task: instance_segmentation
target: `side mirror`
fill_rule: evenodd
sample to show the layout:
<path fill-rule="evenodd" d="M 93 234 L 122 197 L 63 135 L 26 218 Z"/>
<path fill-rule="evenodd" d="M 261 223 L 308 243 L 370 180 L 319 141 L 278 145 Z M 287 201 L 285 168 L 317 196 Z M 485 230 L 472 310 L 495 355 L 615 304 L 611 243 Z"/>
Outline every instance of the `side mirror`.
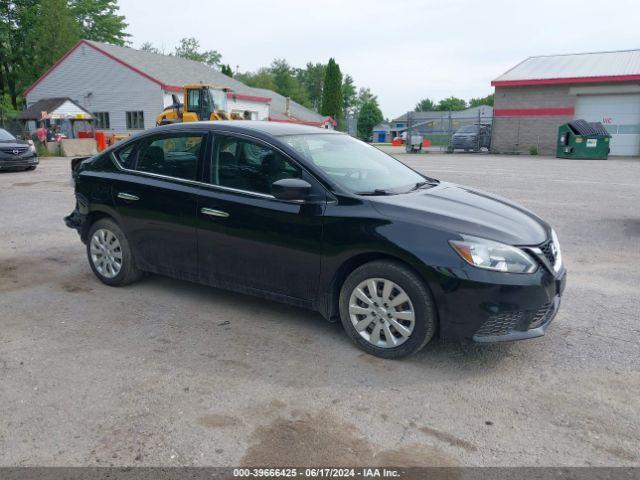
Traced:
<path fill-rule="evenodd" d="M 295 178 L 289 178 L 276 181 L 272 185 L 272 193 L 275 198 L 282 200 L 287 200 L 291 201 L 300 200 L 305 200 L 309 195 L 312 186 L 304 180 Z"/>

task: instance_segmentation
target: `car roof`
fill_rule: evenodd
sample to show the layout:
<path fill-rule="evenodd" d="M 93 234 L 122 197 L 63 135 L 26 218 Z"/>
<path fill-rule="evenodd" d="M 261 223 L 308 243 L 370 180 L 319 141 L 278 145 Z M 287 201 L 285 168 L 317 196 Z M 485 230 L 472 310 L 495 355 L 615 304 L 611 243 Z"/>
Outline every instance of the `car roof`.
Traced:
<path fill-rule="evenodd" d="M 233 120 L 229 121 L 212 121 L 171 124 L 170 127 L 181 129 L 201 128 L 205 125 L 213 130 L 220 130 L 235 131 L 241 133 L 261 133 L 276 136 L 311 134 L 341 134 L 338 131 L 312 126 L 283 122 L 260 121 L 240 120 Z"/>

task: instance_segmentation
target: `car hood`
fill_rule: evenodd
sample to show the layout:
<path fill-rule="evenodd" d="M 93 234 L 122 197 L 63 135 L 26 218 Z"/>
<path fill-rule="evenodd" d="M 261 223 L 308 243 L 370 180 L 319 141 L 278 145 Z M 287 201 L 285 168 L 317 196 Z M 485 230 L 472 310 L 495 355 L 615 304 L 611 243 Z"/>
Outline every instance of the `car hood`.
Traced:
<path fill-rule="evenodd" d="M 28 142 L 19 140 L 0 140 L 0 146 L 4 149 L 15 147 L 24 147 L 25 145 L 29 145 Z"/>
<path fill-rule="evenodd" d="M 453 234 L 467 234 L 514 245 L 537 245 L 546 241 L 550 235 L 550 226 L 530 211 L 501 197 L 474 189 L 450 183 L 443 182 L 433 187 L 397 195 L 370 197 L 372 204 L 382 215 L 409 222 L 423 224 L 428 227 L 449 232 Z"/>

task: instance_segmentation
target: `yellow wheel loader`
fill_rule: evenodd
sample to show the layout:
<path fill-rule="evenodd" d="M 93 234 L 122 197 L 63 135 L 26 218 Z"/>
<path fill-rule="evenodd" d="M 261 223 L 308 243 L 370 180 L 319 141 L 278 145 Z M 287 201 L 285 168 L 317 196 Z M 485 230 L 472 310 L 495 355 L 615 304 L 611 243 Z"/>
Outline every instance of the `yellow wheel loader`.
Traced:
<path fill-rule="evenodd" d="M 181 103 L 177 95 L 172 95 L 173 99 L 173 104 L 165 108 L 156 118 L 156 125 L 164 125 L 183 122 L 190 122 L 214 120 L 231 120 L 242 119 L 242 116 L 235 113 L 228 113 L 227 94 L 230 90 L 227 88 L 208 85 L 199 85 L 185 85 L 183 88 L 183 100 Z"/>

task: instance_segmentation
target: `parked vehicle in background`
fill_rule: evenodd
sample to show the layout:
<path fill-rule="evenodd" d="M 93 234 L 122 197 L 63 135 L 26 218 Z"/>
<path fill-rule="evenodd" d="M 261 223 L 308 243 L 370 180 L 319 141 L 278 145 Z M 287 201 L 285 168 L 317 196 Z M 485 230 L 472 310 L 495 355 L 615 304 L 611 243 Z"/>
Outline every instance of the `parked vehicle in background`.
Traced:
<path fill-rule="evenodd" d="M 472 125 L 465 125 L 458 129 L 452 136 L 448 151 L 460 150 L 477 152 L 484 148 L 489 149 L 491 142 L 491 127 L 488 125 L 481 125 L 476 124 Z"/>
<path fill-rule="evenodd" d="M 317 310 L 327 319 L 340 320 L 352 341 L 369 354 L 396 359 L 418 351 L 436 336 L 443 339 L 488 342 L 527 339 L 543 335 L 558 310 L 566 278 L 558 238 L 550 226 L 531 212 L 504 199 L 483 192 L 426 177 L 378 149 L 342 133 L 312 127 L 282 123 L 247 121 L 186 123 L 152 129 L 126 140 L 89 159 L 72 161 L 77 209 L 65 219 L 67 226 L 76 229 L 86 246 L 88 261 L 98 279 L 109 286 L 122 286 L 136 281 L 144 271 L 195 281 Z"/>
<path fill-rule="evenodd" d="M 19 140 L 6 130 L 0 128 L 0 171 L 5 170 L 34 170 L 39 162 L 36 150 L 33 144 L 23 140 Z"/>

